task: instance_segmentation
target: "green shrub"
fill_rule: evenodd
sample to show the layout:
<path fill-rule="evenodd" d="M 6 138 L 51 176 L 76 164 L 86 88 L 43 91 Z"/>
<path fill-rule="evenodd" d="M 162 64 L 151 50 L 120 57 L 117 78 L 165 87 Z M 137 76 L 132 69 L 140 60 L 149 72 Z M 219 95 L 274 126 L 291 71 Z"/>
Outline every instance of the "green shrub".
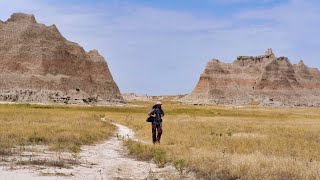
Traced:
<path fill-rule="evenodd" d="M 153 157 L 153 153 L 152 149 L 148 146 L 141 143 L 142 142 L 137 142 L 130 139 L 126 140 L 125 139 L 124 143 L 128 149 L 130 154 L 135 156 L 138 160 L 143 160 L 147 161 L 152 159 Z"/>
<path fill-rule="evenodd" d="M 164 150 L 160 149 L 155 149 L 153 155 L 153 159 L 156 164 L 160 167 L 164 167 L 164 166 L 166 162 L 166 152 Z"/>
<path fill-rule="evenodd" d="M 78 161 L 80 157 L 81 147 L 79 144 L 72 144 L 74 145 L 69 148 L 69 149 L 73 157 L 75 162 L 77 162 Z"/>
<path fill-rule="evenodd" d="M 184 173 L 183 172 L 185 169 L 187 165 L 186 166 L 186 161 L 184 159 L 181 159 L 177 160 L 173 162 L 174 166 L 176 169 L 180 174 L 180 175 Z"/>

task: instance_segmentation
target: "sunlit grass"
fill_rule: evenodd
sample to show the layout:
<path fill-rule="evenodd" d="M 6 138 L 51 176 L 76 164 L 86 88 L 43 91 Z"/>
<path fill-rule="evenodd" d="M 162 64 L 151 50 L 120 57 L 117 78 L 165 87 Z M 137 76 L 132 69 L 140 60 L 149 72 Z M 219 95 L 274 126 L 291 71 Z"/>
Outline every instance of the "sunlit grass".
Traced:
<path fill-rule="evenodd" d="M 92 144 L 106 139 L 112 135 L 115 128 L 109 123 L 100 121 L 100 116 L 103 114 L 97 109 L 88 107 L 66 106 L 49 106 L 37 105 L 20 104 L 16 105 L 0 105 L 0 149 L 5 152 L 10 148 L 20 145 L 48 145 L 51 149 L 55 150 L 59 148 L 63 150 L 67 150 L 76 145 L 78 146 L 88 144 Z"/>
<path fill-rule="evenodd" d="M 175 103 L 165 102 L 164 109 L 166 114 L 163 125 L 163 137 L 160 148 L 166 151 L 166 159 L 172 162 L 183 161 L 187 164 L 189 169 L 193 170 L 203 177 L 215 179 L 235 179 L 239 178 L 246 179 L 320 179 L 320 110 L 316 108 L 271 108 L 249 107 L 196 106 L 182 105 Z M 130 127 L 134 129 L 138 137 L 146 141 L 151 142 L 151 129 L 150 124 L 145 122 L 151 103 L 136 102 L 145 108 L 144 112 L 134 110 L 125 114 L 109 112 L 112 119 Z M 143 149 L 148 152 L 148 147 Z M 148 154 L 146 151 L 141 154 Z"/>
<path fill-rule="evenodd" d="M 320 108 L 277 108 L 247 107 L 201 106 L 184 105 L 163 100 L 165 115 L 163 126 L 163 135 L 161 144 L 156 146 L 128 141 L 125 143 L 130 153 L 142 160 L 148 160 L 152 159 L 162 165 L 166 162 L 171 162 L 182 173 L 185 168 L 192 170 L 202 177 L 209 179 L 320 179 Z M 69 150 L 82 145 L 97 143 L 111 136 L 114 132 L 114 128 L 109 122 L 117 122 L 128 126 L 134 130 L 138 138 L 151 143 L 151 127 L 150 123 L 145 122 L 152 103 L 148 102 L 129 102 L 129 106 L 121 107 L 54 106 L 44 105 L 0 105 L 0 153 L 9 155 L 8 148 L 22 144 L 42 144 L 47 145 L 53 149 L 61 148 Z M 107 122 L 99 121 L 102 116 L 106 116 Z"/>

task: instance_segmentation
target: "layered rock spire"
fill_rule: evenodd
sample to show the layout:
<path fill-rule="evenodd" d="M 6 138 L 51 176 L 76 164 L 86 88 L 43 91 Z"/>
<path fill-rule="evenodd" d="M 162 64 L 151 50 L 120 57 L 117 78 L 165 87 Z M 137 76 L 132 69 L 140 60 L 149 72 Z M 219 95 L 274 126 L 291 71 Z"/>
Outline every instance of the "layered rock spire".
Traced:
<path fill-rule="evenodd" d="M 192 93 L 183 99 L 184 102 L 211 104 L 237 104 L 241 105 L 256 104 L 260 104 L 267 105 L 272 104 L 290 106 L 320 106 L 320 73 L 318 69 L 307 67 L 302 61 L 294 66 L 287 57 L 276 57 L 271 49 L 268 49 L 263 56 L 240 56 L 232 63 L 223 63 L 217 60 L 213 60 L 208 63 L 198 83 Z"/>
<path fill-rule="evenodd" d="M 0 24 L 0 101 L 44 102 L 71 103 L 102 104 L 113 102 L 124 102 L 117 85 L 114 81 L 107 64 L 103 57 L 95 50 L 87 52 L 80 46 L 76 43 L 66 40 L 61 34 L 55 25 L 49 26 L 38 23 L 33 15 L 19 13 L 15 13 L 6 21 Z"/>

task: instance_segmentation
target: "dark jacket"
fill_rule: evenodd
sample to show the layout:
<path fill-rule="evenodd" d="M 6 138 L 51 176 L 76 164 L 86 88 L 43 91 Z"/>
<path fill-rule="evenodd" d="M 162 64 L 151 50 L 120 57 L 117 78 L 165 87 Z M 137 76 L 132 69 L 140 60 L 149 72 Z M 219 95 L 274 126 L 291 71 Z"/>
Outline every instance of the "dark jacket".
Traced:
<path fill-rule="evenodd" d="M 156 117 L 154 119 L 154 123 L 159 124 L 161 124 L 162 120 L 162 116 L 164 116 L 164 111 L 161 109 L 160 109 L 155 106 L 153 106 L 153 107 L 149 114 L 152 115 L 156 115 Z"/>

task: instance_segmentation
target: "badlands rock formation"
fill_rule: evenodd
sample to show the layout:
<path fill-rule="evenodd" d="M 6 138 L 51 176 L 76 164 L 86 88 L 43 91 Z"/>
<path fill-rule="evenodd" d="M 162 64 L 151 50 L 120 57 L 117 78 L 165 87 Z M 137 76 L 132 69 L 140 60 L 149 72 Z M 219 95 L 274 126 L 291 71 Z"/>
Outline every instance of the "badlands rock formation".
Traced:
<path fill-rule="evenodd" d="M 4 22 L 0 21 L 0 101 L 7 101 L 40 102 L 45 103 L 49 102 L 60 103 L 87 103 L 85 104 L 97 103 L 101 104 L 113 102 L 124 102 L 118 87 L 114 81 L 107 64 L 103 57 L 99 55 L 98 50 L 93 50 L 87 53 L 82 47 L 75 43 L 66 40 L 60 33 L 55 25 L 49 26 L 37 23 L 36 18 L 32 15 L 17 13 L 11 16 L 8 20 Z"/>
<path fill-rule="evenodd" d="M 182 101 L 197 104 L 223 104 L 244 105 L 253 104 L 272 105 L 295 106 L 320 106 L 320 71 L 316 68 L 309 68 L 301 60 L 299 64 L 292 64 L 287 57 L 277 57 L 273 54 L 272 49 L 269 49 L 263 56 L 240 56 L 232 63 L 224 63 L 215 59 L 211 60 L 207 65 L 198 83 L 192 93 L 184 98 Z"/>

